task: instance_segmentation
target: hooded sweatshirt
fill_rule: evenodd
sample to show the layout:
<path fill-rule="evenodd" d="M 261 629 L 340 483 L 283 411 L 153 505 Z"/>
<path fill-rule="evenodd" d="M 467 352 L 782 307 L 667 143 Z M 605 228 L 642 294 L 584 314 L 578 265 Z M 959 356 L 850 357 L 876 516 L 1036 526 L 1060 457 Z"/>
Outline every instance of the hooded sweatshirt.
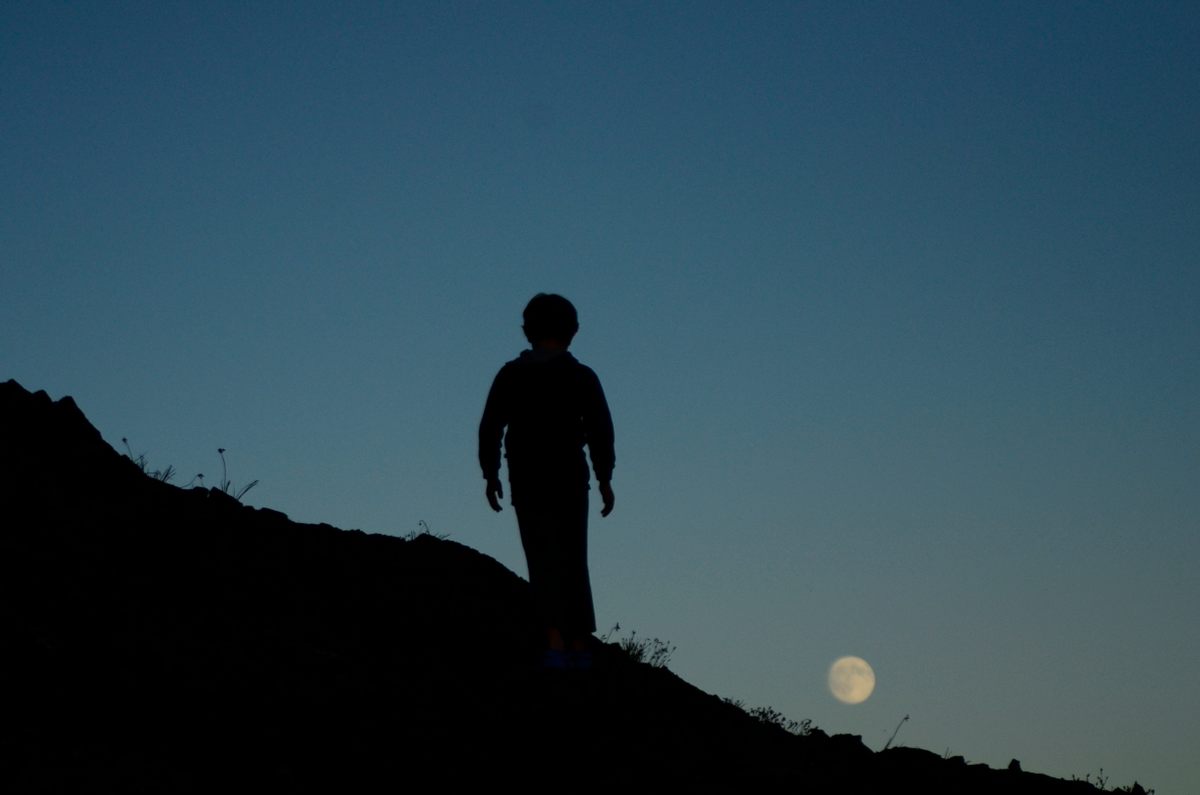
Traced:
<path fill-rule="evenodd" d="M 499 478 L 501 438 L 508 465 L 511 496 L 515 505 L 518 499 L 548 497 L 577 489 L 587 491 L 589 475 L 583 448 L 587 446 L 598 482 L 610 482 L 615 461 L 613 425 L 602 387 L 596 374 L 565 351 L 536 349 L 525 351 L 501 368 L 490 389 L 479 430 L 479 461 L 485 479 Z"/>

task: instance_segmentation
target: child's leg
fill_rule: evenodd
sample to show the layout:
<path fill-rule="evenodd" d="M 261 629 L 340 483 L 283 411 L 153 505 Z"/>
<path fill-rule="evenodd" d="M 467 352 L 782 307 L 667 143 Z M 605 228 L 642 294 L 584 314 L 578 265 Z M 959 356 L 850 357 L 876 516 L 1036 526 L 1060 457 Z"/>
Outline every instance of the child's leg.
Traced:
<path fill-rule="evenodd" d="M 596 629 L 587 562 L 587 492 L 581 491 L 535 500 L 524 498 L 515 506 L 522 542 L 526 555 L 529 578 L 536 615 L 540 623 L 547 628 L 548 648 L 564 648 L 586 647 L 587 637 Z"/>

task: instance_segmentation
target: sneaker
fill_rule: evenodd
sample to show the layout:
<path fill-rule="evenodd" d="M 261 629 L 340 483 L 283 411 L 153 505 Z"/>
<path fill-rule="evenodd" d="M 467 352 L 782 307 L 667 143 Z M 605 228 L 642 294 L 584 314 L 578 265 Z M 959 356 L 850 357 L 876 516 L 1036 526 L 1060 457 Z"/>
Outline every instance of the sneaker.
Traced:
<path fill-rule="evenodd" d="M 569 662 L 568 653 L 562 650 L 550 649 L 546 649 L 542 654 L 539 665 L 542 670 L 566 670 L 569 666 Z"/>

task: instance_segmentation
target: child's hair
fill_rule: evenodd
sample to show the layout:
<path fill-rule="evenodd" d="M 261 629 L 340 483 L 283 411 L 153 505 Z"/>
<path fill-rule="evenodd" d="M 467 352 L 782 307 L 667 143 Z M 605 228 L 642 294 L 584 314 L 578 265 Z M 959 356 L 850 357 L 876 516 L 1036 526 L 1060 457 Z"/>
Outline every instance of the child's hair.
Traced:
<path fill-rule="evenodd" d="M 560 295 L 554 294 L 539 293 L 530 300 L 523 313 L 523 328 L 526 336 L 530 343 L 548 339 L 556 340 L 568 345 L 578 330 L 578 322 L 576 309 L 569 300 Z"/>

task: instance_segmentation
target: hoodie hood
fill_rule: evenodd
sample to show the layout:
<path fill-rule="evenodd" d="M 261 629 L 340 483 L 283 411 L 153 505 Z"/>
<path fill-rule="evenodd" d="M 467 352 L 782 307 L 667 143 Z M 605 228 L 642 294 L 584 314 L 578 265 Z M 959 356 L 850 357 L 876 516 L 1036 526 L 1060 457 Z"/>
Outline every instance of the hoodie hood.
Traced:
<path fill-rule="evenodd" d="M 521 352 L 518 361 L 525 363 L 539 364 L 565 358 L 565 361 L 574 361 L 574 357 L 566 350 L 534 349 L 528 349 Z"/>

